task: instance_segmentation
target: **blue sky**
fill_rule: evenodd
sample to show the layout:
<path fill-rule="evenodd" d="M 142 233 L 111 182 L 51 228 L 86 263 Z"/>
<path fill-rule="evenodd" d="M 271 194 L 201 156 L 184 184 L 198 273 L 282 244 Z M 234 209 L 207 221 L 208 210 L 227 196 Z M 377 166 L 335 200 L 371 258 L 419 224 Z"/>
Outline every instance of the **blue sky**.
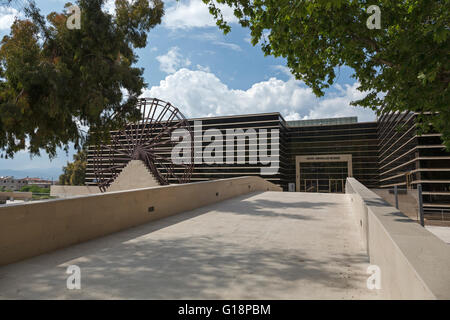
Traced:
<path fill-rule="evenodd" d="M 353 107 L 348 104 L 364 95 L 357 90 L 358 85 L 351 75 L 351 70 L 345 67 L 340 70 L 336 85 L 326 91 L 326 95 L 320 99 L 316 98 L 310 89 L 301 82 L 293 79 L 288 70 L 284 59 L 264 56 L 259 46 L 253 47 L 250 43 L 249 31 L 237 25 L 229 9 L 225 8 L 225 18 L 231 23 L 232 29 L 231 33 L 225 36 L 215 25 L 205 5 L 199 0 L 165 1 L 166 14 L 161 25 L 150 31 L 148 46 L 144 49 L 138 50 L 139 60 L 138 66 L 145 69 L 144 77 L 148 87 L 142 95 L 148 97 L 156 97 L 170 102 L 178 107 L 188 117 L 240 114 L 264 112 L 280 112 L 287 120 L 347 116 L 358 116 L 360 121 L 371 121 L 376 119 L 374 113 L 367 109 Z M 73 152 L 59 152 L 57 158 L 51 161 L 46 154 L 31 159 L 25 150 L 10 160 L 0 159 L 0 175 L 10 174 L 10 170 L 17 170 L 16 176 L 26 175 L 57 178 L 66 162 L 71 160 Z M 16 5 L 12 8 L 0 7 L 0 36 L 8 34 L 10 26 L 20 7 Z M 36 0 L 37 5 L 46 13 L 63 10 L 65 0 Z M 109 0 L 105 10 L 113 10 L 113 1 Z"/>

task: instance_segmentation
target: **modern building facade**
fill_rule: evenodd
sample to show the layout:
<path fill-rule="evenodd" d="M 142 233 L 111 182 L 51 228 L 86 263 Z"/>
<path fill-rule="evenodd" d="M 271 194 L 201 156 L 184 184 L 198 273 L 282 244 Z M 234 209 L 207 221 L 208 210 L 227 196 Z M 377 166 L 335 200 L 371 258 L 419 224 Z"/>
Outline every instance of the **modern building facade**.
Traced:
<path fill-rule="evenodd" d="M 370 188 L 378 187 L 377 136 L 377 122 L 358 123 L 356 118 L 339 118 L 332 121 L 328 119 L 324 121 L 319 119 L 315 123 L 310 120 L 288 122 L 288 140 L 287 147 L 288 153 L 287 180 L 292 183 L 296 182 L 296 191 L 309 192 L 344 192 L 346 177 L 354 177 Z"/>
<path fill-rule="evenodd" d="M 418 188 L 419 183 L 422 187 L 423 193 L 424 209 L 431 213 L 442 208 L 450 209 L 450 153 L 446 151 L 441 139 L 441 135 L 437 133 L 425 133 L 419 135 L 415 124 L 417 115 L 412 113 L 390 113 L 382 115 L 378 122 L 378 131 L 379 149 L 378 153 L 379 173 L 379 183 L 381 188 L 391 188 L 396 187 L 409 190 Z"/>
<path fill-rule="evenodd" d="M 369 188 L 392 188 L 396 186 L 403 189 L 417 189 L 418 184 L 422 184 L 425 208 L 450 208 L 450 153 L 445 150 L 439 134 L 434 133 L 418 135 L 415 123 L 416 114 L 410 113 L 395 113 L 382 115 L 379 120 L 374 122 L 358 122 L 356 117 L 344 118 L 291 121 L 285 121 L 279 112 L 261 114 L 192 119 L 188 120 L 195 134 L 203 137 L 201 147 L 206 148 L 214 139 L 208 137 L 213 133 L 220 132 L 223 136 L 225 146 L 231 140 L 227 134 L 230 129 L 242 133 L 236 137 L 236 144 L 233 148 L 238 152 L 239 144 L 245 147 L 246 157 L 245 161 L 225 161 L 217 163 L 208 163 L 204 161 L 195 163 L 191 181 L 196 182 L 243 176 L 261 176 L 267 180 L 281 186 L 286 191 L 344 193 L 346 177 L 354 177 Z M 251 148 L 261 145 L 261 137 L 267 137 L 267 154 L 278 155 L 276 162 L 268 165 L 277 169 L 275 174 L 261 175 L 262 163 L 250 162 Z M 86 180 L 87 185 L 96 185 L 93 169 L 93 148 L 89 150 Z M 170 158 L 171 150 L 162 147 L 156 151 L 166 158 Z M 275 130 L 279 135 L 274 135 Z M 170 183 L 176 183 L 175 179 Z"/>

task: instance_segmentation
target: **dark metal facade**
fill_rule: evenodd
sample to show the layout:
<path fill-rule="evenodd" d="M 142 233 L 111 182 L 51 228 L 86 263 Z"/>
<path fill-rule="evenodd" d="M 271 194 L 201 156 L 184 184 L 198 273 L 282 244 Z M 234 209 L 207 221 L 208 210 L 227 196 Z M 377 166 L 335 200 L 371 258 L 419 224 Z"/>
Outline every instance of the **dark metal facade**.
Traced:
<path fill-rule="evenodd" d="M 288 132 L 288 142 L 287 147 L 288 153 L 287 180 L 293 184 L 296 180 L 296 165 L 295 160 L 296 156 L 347 155 L 352 155 L 353 171 L 353 177 L 354 177 L 369 188 L 374 188 L 378 187 L 378 155 L 377 122 L 369 122 L 367 123 L 347 123 L 331 125 L 318 125 L 289 127 Z M 316 177 L 319 179 L 328 179 L 339 173 L 333 164 L 329 164 L 325 170 L 319 170 L 319 168 L 315 168 L 317 172 Z M 339 176 L 346 178 L 346 169 L 342 165 L 342 172 Z"/>
<path fill-rule="evenodd" d="M 212 135 L 209 130 L 214 129 L 219 130 L 223 136 L 223 142 L 225 149 L 228 142 L 233 143 L 230 139 L 227 139 L 227 130 L 242 130 L 246 132 L 253 130 L 257 133 L 257 137 L 245 136 L 233 137 L 235 155 L 233 165 L 225 162 L 216 164 L 207 164 L 204 158 L 201 164 L 195 163 L 191 181 L 194 182 L 224 179 L 241 176 L 261 176 L 261 169 L 265 165 L 249 163 L 249 148 L 258 146 L 258 137 L 262 130 L 267 131 L 267 139 L 268 153 L 276 152 L 280 153 L 280 162 L 273 164 L 279 169 L 285 164 L 285 158 L 284 142 L 286 138 L 283 123 L 284 122 L 279 113 L 270 113 L 265 114 L 234 116 L 190 119 L 189 122 L 194 131 L 194 135 L 199 135 L 198 128 L 195 124 L 201 122 L 202 126 L 201 133 L 203 137 L 202 150 L 204 150 L 210 142 L 208 138 Z M 284 185 L 284 177 L 281 168 L 277 174 L 262 177 L 267 180 L 278 185 Z M 239 143 L 245 145 L 245 164 L 239 163 L 237 156 L 238 147 Z M 273 142 L 271 134 L 272 130 L 278 130 L 280 133 L 279 142 Z"/>
<path fill-rule="evenodd" d="M 262 114 L 192 119 L 187 120 L 185 126 L 191 128 L 194 136 L 200 133 L 203 137 L 202 150 L 213 141 L 207 139 L 211 129 L 217 129 L 223 136 L 225 145 L 227 129 L 241 129 L 245 132 L 250 129 L 257 131 L 264 130 L 269 131 L 268 152 L 279 151 L 278 173 L 273 175 L 262 177 L 288 190 L 288 183 L 296 183 L 296 156 L 351 155 L 353 176 L 369 188 L 391 188 L 396 187 L 415 190 L 420 182 L 423 186 L 425 208 L 450 207 L 450 153 L 445 151 L 439 134 L 432 133 L 418 136 L 415 123 L 415 114 L 385 114 L 376 122 L 357 123 L 352 119 L 341 119 L 336 121 L 302 122 L 286 122 L 279 113 Z M 167 162 L 170 157 L 172 145 L 154 145 L 152 153 L 165 161 L 155 161 L 153 170 L 166 175 L 166 183 L 180 183 L 188 181 L 179 179 L 188 173 L 189 181 L 195 182 L 244 176 L 261 176 L 261 164 L 248 164 L 249 147 L 258 144 L 258 140 L 246 135 L 236 139 L 236 144 L 245 142 L 246 154 L 246 162 L 240 164 L 236 161 L 232 164 L 222 163 L 210 164 L 204 163 L 194 163 L 191 171 L 181 167 L 174 167 L 168 175 Z M 316 168 L 312 165 L 306 166 L 305 172 L 314 173 L 332 179 L 337 173 L 340 179 L 344 179 L 348 173 L 342 164 L 342 172 L 334 172 L 340 168 L 339 161 L 324 168 Z M 90 149 L 86 180 L 87 184 L 96 185 L 95 159 L 102 158 L 105 167 L 109 154 L 105 153 L 95 156 L 95 151 Z M 279 141 L 272 146 L 270 135 L 271 130 L 279 130 Z M 133 154 L 127 153 L 127 158 L 142 158 L 139 152 Z M 195 127 L 198 122 L 202 122 L 202 128 Z M 137 128 L 131 126 L 128 134 Z M 121 137 L 126 141 L 126 134 L 122 133 Z M 164 131 L 163 123 L 158 132 Z M 168 135 L 161 141 L 167 141 Z"/>
<path fill-rule="evenodd" d="M 418 134 L 416 123 L 417 114 L 412 113 L 389 113 L 381 116 L 378 124 L 379 148 L 380 188 L 392 188 L 396 186 L 402 189 L 417 190 L 417 185 L 422 183 L 424 208 L 425 212 L 432 213 L 437 209 L 450 209 L 450 153 L 446 151 L 439 133 Z"/>

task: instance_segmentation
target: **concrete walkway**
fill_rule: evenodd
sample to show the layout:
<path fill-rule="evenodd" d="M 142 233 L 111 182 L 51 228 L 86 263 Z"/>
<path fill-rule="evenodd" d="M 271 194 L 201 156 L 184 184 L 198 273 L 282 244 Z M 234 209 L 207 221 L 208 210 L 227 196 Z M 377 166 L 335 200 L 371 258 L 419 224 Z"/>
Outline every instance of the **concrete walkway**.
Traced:
<path fill-rule="evenodd" d="M 426 229 L 442 240 L 448 244 L 450 244 L 450 227 L 431 226 L 426 226 Z"/>
<path fill-rule="evenodd" d="M 332 195 L 264 192 L 248 195 L 189 212 L 35 258 L 0 268 L 0 299 L 225 299 L 367 299 L 378 298 L 377 293 L 366 288 L 368 259 L 363 250 L 355 220 L 352 216 L 349 200 L 346 195 Z M 66 287 L 66 270 L 69 265 L 78 265 L 81 269 L 81 290 L 69 291 Z"/>

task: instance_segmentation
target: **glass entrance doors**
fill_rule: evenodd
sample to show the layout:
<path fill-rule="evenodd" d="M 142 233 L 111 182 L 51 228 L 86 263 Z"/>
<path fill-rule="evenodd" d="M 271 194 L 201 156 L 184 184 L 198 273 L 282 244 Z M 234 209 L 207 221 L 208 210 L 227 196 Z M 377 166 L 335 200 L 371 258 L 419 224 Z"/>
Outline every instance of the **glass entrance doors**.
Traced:
<path fill-rule="evenodd" d="M 300 183 L 299 188 L 301 192 L 337 193 L 343 193 L 345 190 L 345 182 L 348 175 L 348 166 L 346 162 L 311 162 L 307 163 L 299 163 L 299 179 Z"/>
<path fill-rule="evenodd" d="M 307 192 L 330 193 L 344 193 L 345 189 L 345 180 L 335 179 L 326 180 L 322 179 L 321 180 L 317 179 L 305 179 L 304 182 L 305 184 L 303 192 Z"/>
<path fill-rule="evenodd" d="M 344 193 L 345 191 L 345 180 L 336 180 L 332 179 L 331 181 L 330 179 L 330 193 Z"/>
<path fill-rule="evenodd" d="M 313 180 L 305 179 L 305 192 L 318 192 L 318 180 Z"/>

